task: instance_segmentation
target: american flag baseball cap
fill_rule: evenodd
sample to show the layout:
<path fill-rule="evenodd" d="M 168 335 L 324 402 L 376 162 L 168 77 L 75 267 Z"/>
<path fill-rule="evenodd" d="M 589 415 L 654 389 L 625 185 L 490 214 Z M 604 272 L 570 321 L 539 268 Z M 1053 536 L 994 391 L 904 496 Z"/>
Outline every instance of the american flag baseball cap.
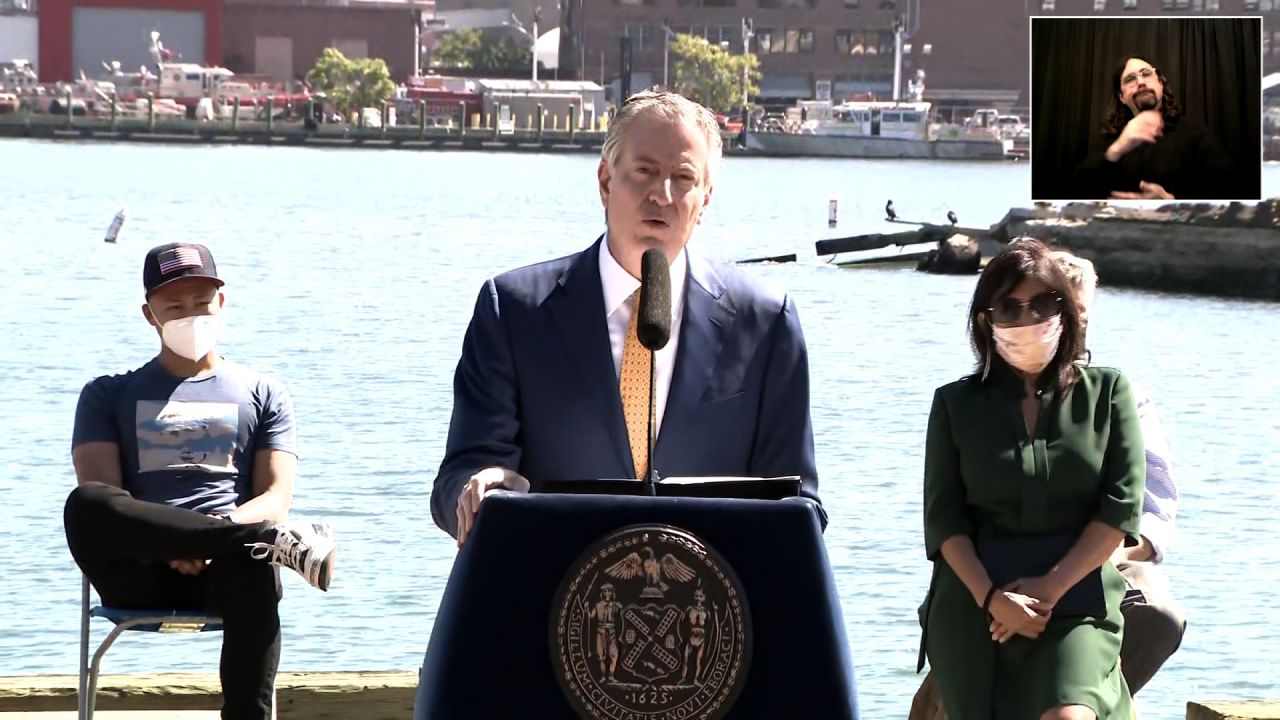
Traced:
<path fill-rule="evenodd" d="M 159 288 L 177 280 L 192 277 L 204 277 L 212 280 L 220 287 L 225 283 L 218 277 L 215 262 L 208 248 L 203 245 L 191 243 L 170 243 L 152 248 L 147 254 L 144 263 L 144 287 L 148 297 Z"/>

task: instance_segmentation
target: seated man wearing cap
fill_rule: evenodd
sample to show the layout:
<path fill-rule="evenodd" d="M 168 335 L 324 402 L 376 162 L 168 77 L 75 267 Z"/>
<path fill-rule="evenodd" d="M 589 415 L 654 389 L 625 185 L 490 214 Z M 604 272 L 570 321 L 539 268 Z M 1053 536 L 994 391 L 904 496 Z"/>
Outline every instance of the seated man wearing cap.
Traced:
<path fill-rule="evenodd" d="M 295 430 L 291 400 L 279 382 L 222 357 L 215 351 L 225 299 L 211 253 L 201 244 L 174 243 L 153 248 L 145 257 L 143 316 L 163 341 L 158 356 L 132 372 L 96 378 L 83 387 L 76 412 L 71 454 L 79 484 L 65 503 L 64 522 L 70 552 L 106 604 L 114 607 L 199 609 L 222 617 L 224 625 L 222 661 L 223 719 L 271 719 L 280 644 L 278 579 L 272 565 L 290 567 L 320 590 L 328 590 L 337 548 L 328 526 L 287 522 L 296 466 Z"/>

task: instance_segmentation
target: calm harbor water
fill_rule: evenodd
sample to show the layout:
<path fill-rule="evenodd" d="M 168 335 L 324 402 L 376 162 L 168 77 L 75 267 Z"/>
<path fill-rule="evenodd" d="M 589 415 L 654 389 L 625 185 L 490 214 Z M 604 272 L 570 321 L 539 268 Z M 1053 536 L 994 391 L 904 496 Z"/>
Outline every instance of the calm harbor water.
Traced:
<path fill-rule="evenodd" d="M 62 534 L 61 506 L 74 481 L 69 459 L 71 424 L 79 388 L 94 375 L 139 366 L 156 351 L 156 338 L 140 316 L 142 256 L 152 244 L 180 239 L 210 244 L 228 283 L 226 356 L 282 376 L 296 401 L 303 450 L 294 514 L 328 519 L 339 532 L 342 559 L 330 594 L 314 592 L 290 573 L 286 581 L 284 670 L 417 669 L 456 549 L 429 519 L 428 492 L 443 450 L 461 336 L 481 282 L 501 270 L 580 250 L 603 229 L 592 157 L 257 148 L 172 147 L 3 141 L 0 145 L 0 494 L 0 673 L 75 673 L 80 583 Z M 814 420 L 822 493 L 832 518 L 826 539 L 841 595 L 865 719 L 904 718 L 920 678 L 914 675 L 918 630 L 914 613 L 930 577 L 922 546 L 920 506 L 923 437 L 932 390 L 970 367 L 963 322 L 974 278 L 927 276 L 900 269 L 841 271 L 813 258 L 812 241 L 833 235 L 825 223 L 828 196 L 840 196 L 840 234 L 890 229 L 880 219 L 889 196 L 903 218 L 939 221 L 953 208 L 963 224 L 987 225 L 1028 199 L 1029 174 L 1023 165 L 728 158 L 697 242 L 707 254 L 727 259 L 800 252 L 800 263 L 745 268 L 796 295 L 811 354 Z M 1104 278 L 1090 330 L 1095 360 L 1123 368 L 1154 394 L 1170 436 L 1183 503 L 1167 570 L 1192 622 L 1183 647 L 1138 699 L 1143 718 L 1181 718 L 1188 699 L 1280 696 L 1280 607 L 1272 600 L 1280 575 L 1274 508 L 1278 507 L 1280 314 L 1277 305 L 1111 289 Z M 217 638 L 151 637 L 107 656 L 106 671 L 217 670 Z M 129 216 L 117 246 L 101 242 L 111 216 L 127 203 Z M 1280 195 L 1280 170 L 1266 169 L 1266 194 Z"/>

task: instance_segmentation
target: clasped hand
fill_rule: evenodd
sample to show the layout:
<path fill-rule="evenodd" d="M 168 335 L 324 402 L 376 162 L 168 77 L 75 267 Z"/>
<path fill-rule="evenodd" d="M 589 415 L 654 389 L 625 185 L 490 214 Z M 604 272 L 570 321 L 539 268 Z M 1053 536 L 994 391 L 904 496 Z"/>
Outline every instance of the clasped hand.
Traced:
<path fill-rule="evenodd" d="M 1052 610 L 1060 596 L 1043 577 L 1018 579 L 1006 585 L 994 594 L 989 609 L 992 618 L 989 628 L 993 640 L 1003 644 L 1017 634 L 1034 640 L 1042 634 L 1052 614 Z"/>

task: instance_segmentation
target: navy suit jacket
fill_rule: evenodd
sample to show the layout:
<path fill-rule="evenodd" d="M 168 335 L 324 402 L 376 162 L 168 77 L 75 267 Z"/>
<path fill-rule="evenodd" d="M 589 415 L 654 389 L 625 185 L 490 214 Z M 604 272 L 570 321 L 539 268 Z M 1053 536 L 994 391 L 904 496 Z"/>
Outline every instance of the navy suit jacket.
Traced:
<path fill-rule="evenodd" d="M 435 480 L 430 504 L 434 521 L 456 537 L 456 502 L 471 474 L 493 464 L 514 470 L 532 481 L 636 478 L 608 334 L 598 254 L 605 251 L 602 238 L 584 252 L 504 273 L 484 283 L 466 334 L 454 382 L 454 403 L 445 457 Z M 795 306 L 787 295 L 768 289 L 731 267 L 710 263 L 689 249 L 684 314 L 668 400 L 654 452 L 654 466 L 662 476 L 801 476 L 803 495 L 817 502 L 817 477 L 810 412 L 807 352 Z"/>

